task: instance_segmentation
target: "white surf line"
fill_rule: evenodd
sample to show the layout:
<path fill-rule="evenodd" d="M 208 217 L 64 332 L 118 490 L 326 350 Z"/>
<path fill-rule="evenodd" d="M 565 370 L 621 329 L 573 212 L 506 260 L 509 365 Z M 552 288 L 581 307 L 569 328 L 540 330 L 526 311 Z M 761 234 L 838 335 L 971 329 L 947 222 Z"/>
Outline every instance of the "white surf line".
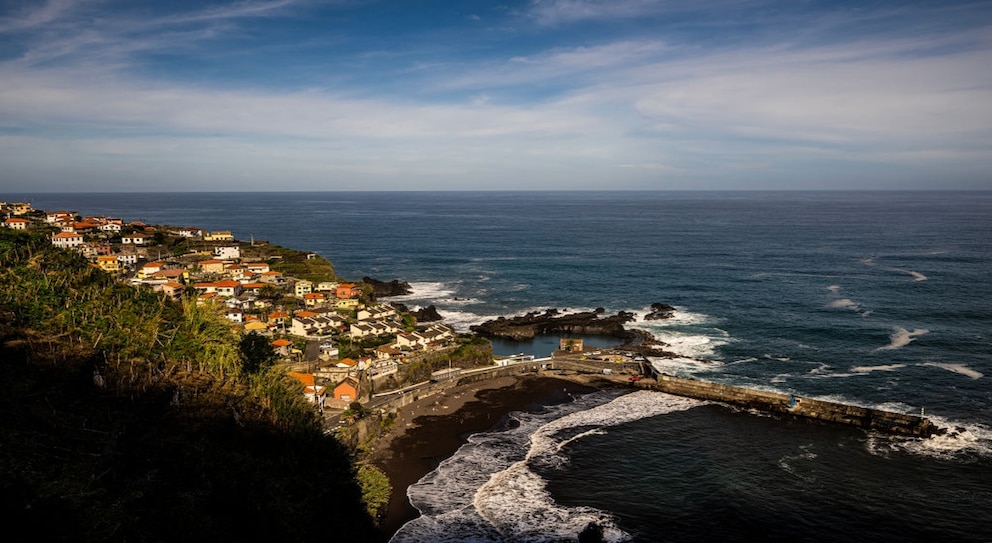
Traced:
<path fill-rule="evenodd" d="M 911 342 L 917 337 L 929 333 L 929 330 L 923 329 L 916 329 L 909 331 L 901 327 L 895 327 L 895 331 L 890 335 L 890 342 L 888 345 L 875 349 L 875 351 L 886 350 L 892 350 L 897 349 L 909 344 Z"/>
<path fill-rule="evenodd" d="M 983 378 L 984 374 L 978 371 L 972 369 L 963 364 L 940 363 L 932 362 L 928 362 L 919 365 L 936 367 L 959 374 L 964 375 L 973 379 Z"/>

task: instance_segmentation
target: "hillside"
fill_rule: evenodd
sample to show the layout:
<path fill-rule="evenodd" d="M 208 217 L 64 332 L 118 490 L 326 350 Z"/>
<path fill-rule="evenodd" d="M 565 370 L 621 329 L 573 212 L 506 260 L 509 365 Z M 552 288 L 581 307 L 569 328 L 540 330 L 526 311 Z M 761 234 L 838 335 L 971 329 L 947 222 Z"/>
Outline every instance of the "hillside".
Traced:
<path fill-rule="evenodd" d="M 324 435 L 310 407 L 281 367 L 255 374 L 244 371 L 238 337 L 223 319 L 194 305 L 172 302 L 150 291 L 120 284 L 73 253 L 51 248 L 45 236 L 0 230 L 0 497 L 7 534 L 43 532 L 45 541 L 105 541 L 303 541 L 337 539 L 372 541 L 384 539 L 365 510 L 350 453 L 335 438 Z"/>

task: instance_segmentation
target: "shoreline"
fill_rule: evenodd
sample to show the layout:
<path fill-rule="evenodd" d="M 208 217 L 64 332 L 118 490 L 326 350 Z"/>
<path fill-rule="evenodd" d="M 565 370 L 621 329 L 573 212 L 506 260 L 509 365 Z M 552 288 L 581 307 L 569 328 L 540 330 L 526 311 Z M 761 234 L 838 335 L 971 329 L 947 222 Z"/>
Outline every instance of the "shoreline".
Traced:
<path fill-rule="evenodd" d="M 586 394 L 614 384 L 598 381 L 579 382 L 556 376 L 529 375 L 506 377 L 455 386 L 441 393 L 415 402 L 401 409 L 397 416 L 396 425 L 376 443 L 372 463 L 384 471 L 393 487 L 389 504 L 380 528 L 388 541 L 405 523 L 420 516 L 419 511 L 411 505 L 407 496 L 407 489 L 432 471 L 442 462 L 453 455 L 467 440 L 470 435 L 495 429 L 504 424 L 509 413 L 570 401 L 572 394 Z"/>

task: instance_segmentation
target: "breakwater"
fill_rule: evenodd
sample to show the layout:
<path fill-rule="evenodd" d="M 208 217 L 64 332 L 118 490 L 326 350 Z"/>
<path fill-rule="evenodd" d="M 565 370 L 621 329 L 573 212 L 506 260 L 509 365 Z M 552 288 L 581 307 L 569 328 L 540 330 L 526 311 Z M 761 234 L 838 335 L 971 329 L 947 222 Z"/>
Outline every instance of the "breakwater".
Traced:
<path fill-rule="evenodd" d="M 650 365 L 641 363 L 615 363 L 596 361 L 555 358 L 550 368 L 585 373 L 601 373 L 612 368 L 611 375 L 602 376 L 618 382 L 628 382 L 635 387 L 655 390 L 686 397 L 724 403 L 744 408 L 836 423 L 897 435 L 927 437 L 945 432 L 925 417 L 869 408 L 836 402 L 720 384 L 657 373 Z M 640 380 L 630 381 L 632 374 L 640 374 Z"/>

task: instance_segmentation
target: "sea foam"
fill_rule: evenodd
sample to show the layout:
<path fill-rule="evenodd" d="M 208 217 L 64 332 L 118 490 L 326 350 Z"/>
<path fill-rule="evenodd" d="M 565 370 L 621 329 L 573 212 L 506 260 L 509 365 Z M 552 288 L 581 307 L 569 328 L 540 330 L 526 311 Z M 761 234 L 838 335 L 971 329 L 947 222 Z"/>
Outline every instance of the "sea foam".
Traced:
<path fill-rule="evenodd" d="M 930 330 L 922 329 L 915 329 L 911 331 L 901 327 L 895 327 L 894 331 L 890 337 L 890 343 L 885 346 L 877 348 L 876 350 L 894 350 L 905 346 L 912 342 L 917 337 L 928 333 Z"/>
<path fill-rule="evenodd" d="M 929 362 L 921 364 L 923 366 L 928 366 L 937 367 L 975 379 L 983 378 L 984 374 L 978 371 L 972 369 L 962 364 L 939 363 Z"/>
<path fill-rule="evenodd" d="M 467 443 L 429 475 L 408 489 L 410 500 L 422 513 L 421 517 L 408 523 L 393 536 L 392 542 L 517 541 L 573 540 L 592 521 L 603 527 L 605 541 L 626 541 L 630 536 L 618 528 L 608 514 L 589 507 L 566 507 L 556 504 L 546 489 L 546 482 L 530 468 L 536 464 L 551 468 L 567 464 L 567 444 L 608 431 L 608 427 L 644 418 L 688 409 L 705 403 L 653 391 L 639 391 L 618 396 L 616 391 L 603 391 L 576 398 L 576 402 L 551 407 L 544 413 L 516 413 L 511 416 L 518 426 L 505 431 L 472 435 Z"/>

